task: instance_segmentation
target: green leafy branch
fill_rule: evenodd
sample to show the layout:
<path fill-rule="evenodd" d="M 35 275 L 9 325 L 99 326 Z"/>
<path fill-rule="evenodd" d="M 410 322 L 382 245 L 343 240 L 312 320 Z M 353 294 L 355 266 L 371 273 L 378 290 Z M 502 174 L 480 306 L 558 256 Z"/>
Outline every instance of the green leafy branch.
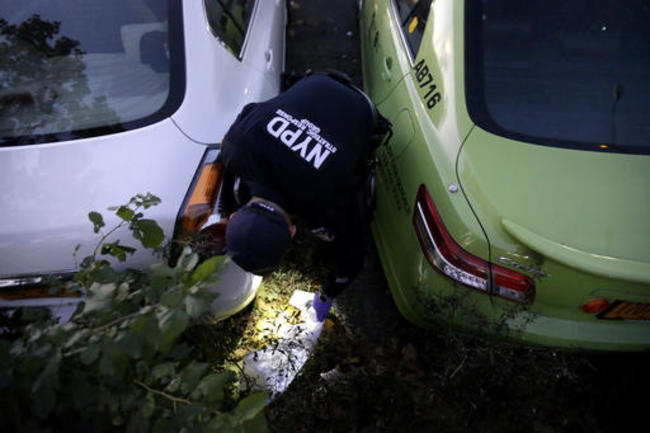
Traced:
<path fill-rule="evenodd" d="M 121 262 L 136 249 L 108 239 L 122 227 L 127 227 L 146 249 L 157 249 L 164 240 L 163 230 L 153 220 L 144 218 L 143 211 L 161 202 L 157 197 L 149 194 L 134 196 L 127 204 L 110 208 L 121 220 L 115 227 L 106 231 L 103 217 L 94 211 L 89 214 L 95 233 L 101 233 L 100 239 L 92 254 L 83 260 L 74 281 L 68 284 L 73 289 L 83 290 L 86 295 L 83 305 L 68 324 L 60 327 L 46 321 L 37 321 L 24 327 L 18 337 L 0 339 L 0 418 L 8 431 L 37 432 L 82 428 L 90 432 L 201 432 L 205 431 L 246 432 L 267 431 L 263 411 L 268 399 L 267 393 L 253 394 L 239 401 L 231 397 L 228 390 L 237 379 L 232 371 L 215 371 L 209 364 L 197 361 L 195 351 L 184 334 L 195 320 L 207 312 L 218 295 L 207 289 L 216 284 L 226 263 L 225 256 L 216 256 L 203 261 L 187 246 L 175 264 L 158 263 L 145 271 L 117 270 L 101 255 L 109 255 Z"/>

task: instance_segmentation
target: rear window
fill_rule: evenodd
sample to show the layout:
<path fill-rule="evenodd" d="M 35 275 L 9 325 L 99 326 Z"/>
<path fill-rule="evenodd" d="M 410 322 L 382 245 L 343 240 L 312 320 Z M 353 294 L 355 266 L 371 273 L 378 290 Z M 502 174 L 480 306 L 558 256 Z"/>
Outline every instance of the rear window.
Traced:
<path fill-rule="evenodd" d="M 471 1 L 466 2 L 466 69 L 467 101 L 471 117 L 480 126 L 492 132 L 512 138 L 542 144 L 584 149 L 650 154 L 650 2 L 643 0 L 569 0 L 550 5 L 547 1 L 493 0 Z"/>
<path fill-rule="evenodd" d="M 18 145 L 74 139 L 121 131 L 145 125 L 166 117 L 179 106 L 184 89 L 184 72 L 181 5 L 179 0 L 26 0 L 0 3 L 0 126 L 0 145 Z"/>

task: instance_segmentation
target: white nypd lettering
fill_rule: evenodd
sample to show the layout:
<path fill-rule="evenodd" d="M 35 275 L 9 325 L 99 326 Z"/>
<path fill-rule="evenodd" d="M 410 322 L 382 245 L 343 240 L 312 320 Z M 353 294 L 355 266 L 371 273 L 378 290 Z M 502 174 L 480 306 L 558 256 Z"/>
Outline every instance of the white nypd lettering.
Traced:
<path fill-rule="evenodd" d="M 338 149 L 327 140 L 320 135 L 321 129 L 312 122 L 307 119 L 297 119 L 291 115 L 280 109 L 277 109 L 275 115 L 266 125 L 266 129 L 269 134 L 280 141 L 304 160 L 312 165 L 315 169 L 319 169 L 323 165 L 330 155 L 336 153 Z M 300 137 L 304 137 L 301 142 L 296 143 Z"/>
<path fill-rule="evenodd" d="M 291 147 L 302 133 L 302 130 L 298 129 L 299 130 L 293 131 L 288 129 L 283 132 L 282 133 L 280 137 L 281 141 L 288 147 Z"/>
<path fill-rule="evenodd" d="M 312 162 L 315 168 L 319 169 L 322 164 L 327 158 L 330 154 L 329 150 L 324 150 L 320 144 L 315 144 L 311 151 L 307 156 L 306 159 L 308 162 Z"/>
<path fill-rule="evenodd" d="M 267 131 L 274 137 L 278 138 L 282 132 L 286 129 L 289 124 L 287 120 L 281 117 L 274 117 L 267 125 Z"/>
<path fill-rule="evenodd" d="M 291 148 L 295 152 L 299 152 L 301 158 L 306 159 L 306 154 L 308 147 L 309 142 L 311 142 L 312 138 L 310 137 L 306 137 L 302 142 Z"/>

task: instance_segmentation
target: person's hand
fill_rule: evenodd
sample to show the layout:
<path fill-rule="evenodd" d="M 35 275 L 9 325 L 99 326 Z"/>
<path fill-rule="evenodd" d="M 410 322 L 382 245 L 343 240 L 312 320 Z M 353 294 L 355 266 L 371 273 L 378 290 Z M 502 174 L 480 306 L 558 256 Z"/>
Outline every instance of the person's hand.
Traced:
<path fill-rule="evenodd" d="M 316 321 L 323 322 L 328 315 L 331 309 L 332 305 L 332 300 L 325 295 L 320 293 L 321 292 L 316 292 L 312 301 L 312 307 L 315 311 L 316 315 Z"/>

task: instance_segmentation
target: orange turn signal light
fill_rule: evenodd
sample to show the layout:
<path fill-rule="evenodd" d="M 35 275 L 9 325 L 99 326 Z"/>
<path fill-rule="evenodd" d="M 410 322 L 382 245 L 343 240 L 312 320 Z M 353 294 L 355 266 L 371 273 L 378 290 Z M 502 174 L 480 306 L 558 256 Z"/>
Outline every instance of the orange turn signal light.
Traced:
<path fill-rule="evenodd" d="M 219 151 L 219 147 L 210 147 L 206 151 L 198 168 L 178 215 L 174 238 L 178 242 L 184 242 L 199 231 L 206 223 L 214 211 L 222 180 L 223 171 L 224 171 L 223 165 L 218 159 Z"/>
<path fill-rule="evenodd" d="M 197 180 L 193 188 L 189 199 L 181 218 L 182 230 L 184 235 L 188 235 L 196 233 L 207 221 L 209 217 L 213 212 L 219 189 L 222 171 L 222 165 L 217 162 L 204 165 L 201 169 Z"/>
<path fill-rule="evenodd" d="M 610 307 L 611 303 L 603 298 L 596 298 L 588 301 L 583 304 L 581 308 L 586 313 L 591 314 L 595 314 L 600 313 L 606 310 Z"/>

